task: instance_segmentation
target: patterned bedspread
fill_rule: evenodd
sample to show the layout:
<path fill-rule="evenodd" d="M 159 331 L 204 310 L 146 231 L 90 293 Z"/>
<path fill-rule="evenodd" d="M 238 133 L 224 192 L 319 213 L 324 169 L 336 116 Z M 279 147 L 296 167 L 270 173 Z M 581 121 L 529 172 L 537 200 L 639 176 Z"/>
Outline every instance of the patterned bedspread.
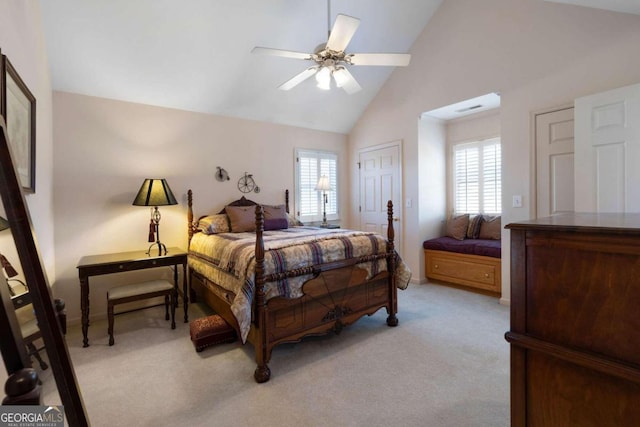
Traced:
<path fill-rule="evenodd" d="M 255 233 L 223 233 L 211 235 L 196 233 L 191 241 L 188 260 L 189 267 L 208 278 L 223 289 L 221 293 L 228 301 L 240 327 L 241 337 L 244 343 L 250 328 L 252 299 L 254 294 Z M 327 229 L 311 227 L 293 227 L 288 229 L 273 231 L 265 231 L 263 235 L 265 254 L 265 275 L 272 274 L 334 261 L 359 257 L 372 254 L 383 254 L 386 249 L 386 242 L 382 236 L 372 233 L 339 229 Z M 312 275 L 304 275 L 265 283 L 265 293 L 267 299 L 277 296 L 296 298 L 302 296 L 301 287 Z M 411 277 L 411 273 L 405 263 L 397 256 L 396 282 L 399 289 L 405 289 Z M 386 258 L 377 261 L 360 264 L 367 272 L 369 278 L 386 269 Z"/>

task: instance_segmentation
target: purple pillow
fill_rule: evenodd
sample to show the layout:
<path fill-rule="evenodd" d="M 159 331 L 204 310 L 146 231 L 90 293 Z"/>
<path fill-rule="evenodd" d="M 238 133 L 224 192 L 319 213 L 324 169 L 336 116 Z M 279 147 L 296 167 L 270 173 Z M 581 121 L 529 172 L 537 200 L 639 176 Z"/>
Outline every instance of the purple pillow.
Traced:
<path fill-rule="evenodd" d="M 265 219 L 264 222 L 264 229 L 265 231 L 272 230 L 287 229 L 288 227 L 288 220 L 285 218 L 275 218 L 271 219 Z"/>
<path fill-rule="evenodd" d="M 288 219 L 285 207 L 284 205 L 271 206 L 269 205 L 263 205 L 264 219 L 264 230 L 288 229 Z"/>

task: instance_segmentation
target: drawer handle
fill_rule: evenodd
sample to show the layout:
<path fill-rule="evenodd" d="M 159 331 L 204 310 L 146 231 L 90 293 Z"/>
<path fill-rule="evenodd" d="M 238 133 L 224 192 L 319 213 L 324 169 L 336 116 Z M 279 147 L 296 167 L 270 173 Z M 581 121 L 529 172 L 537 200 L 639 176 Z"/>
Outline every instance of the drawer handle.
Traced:
<path fill-rule="evenodd" d="M 434 267 L 436 269 L 440 268 L 439 267 L 438 264 L 435 264 Z"/>
<path fill-rule="evenodd" d="M 485 273 L 485 278 L 488 278 L 489 276 L 489 274 L 487 273 Z"/>
<path fill-rule="evenodd" d="M 124 269 L 124 265 L 119 265 L 119 269 Z"/>

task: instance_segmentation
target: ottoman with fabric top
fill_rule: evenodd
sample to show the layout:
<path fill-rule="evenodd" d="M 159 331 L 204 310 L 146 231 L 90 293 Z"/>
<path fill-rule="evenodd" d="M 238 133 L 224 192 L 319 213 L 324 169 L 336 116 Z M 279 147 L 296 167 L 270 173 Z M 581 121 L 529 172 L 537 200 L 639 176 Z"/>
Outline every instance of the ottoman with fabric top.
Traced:
<path fill-rule="evenodd" d="M 217 344 L 234 342 L 237 338 L 236 330 L 224 320 L 221 316 L 216 314 L 192 320 L 190 324 L 190 333 L 193 344 L 197 352 L 200 352 L 206 348 Z"/>

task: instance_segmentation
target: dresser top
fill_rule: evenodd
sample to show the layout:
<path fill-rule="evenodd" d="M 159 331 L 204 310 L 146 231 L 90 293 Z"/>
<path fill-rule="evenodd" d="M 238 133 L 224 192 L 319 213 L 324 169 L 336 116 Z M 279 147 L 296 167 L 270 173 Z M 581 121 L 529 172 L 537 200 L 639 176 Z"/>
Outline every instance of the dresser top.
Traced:
<path fill-rule="evenodd" d="M 547 230 L 568 231 L 598 233 L 609 233 L 633 235 L 640 235 L 640 213 L 563 213 L 546 217 L 510 223 L 504 228 L 515 230 Z"/>

